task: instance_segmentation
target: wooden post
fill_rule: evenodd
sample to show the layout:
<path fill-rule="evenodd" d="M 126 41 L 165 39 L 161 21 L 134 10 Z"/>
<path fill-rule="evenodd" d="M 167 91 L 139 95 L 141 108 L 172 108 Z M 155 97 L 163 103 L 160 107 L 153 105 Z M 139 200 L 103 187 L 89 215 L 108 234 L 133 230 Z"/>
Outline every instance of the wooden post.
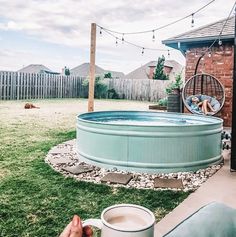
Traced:
<path fill-rule="evenodd" d="M 90 112 L 94 111 L 94 93 L 95 75 L 95 61 L 96 43 L 96 25 L 97 24 L 93 23 L 91 25 L 91 36 L 90 53 L 90 65 L 89 82 L 89 90 L 88 107 L 88 112 Z"/>

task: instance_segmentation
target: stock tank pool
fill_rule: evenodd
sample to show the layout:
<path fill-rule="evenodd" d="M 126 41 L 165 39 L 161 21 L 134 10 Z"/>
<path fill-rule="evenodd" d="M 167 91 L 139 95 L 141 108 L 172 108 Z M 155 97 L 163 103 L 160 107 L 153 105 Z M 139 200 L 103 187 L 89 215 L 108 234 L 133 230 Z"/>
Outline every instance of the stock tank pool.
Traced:
<path fill-rule="evenodd" d="M 81 161 L 104 168 L 116 168 L 121 170 L 150 173 L 163 173 L 183 171 L 194 171 L 200 168 L 204 168 L 210 165 L 220 163 L 222 159 L 221 152 L 221 135 L 223 123 L 221 119 L 213 117 L 197 115 L 174 113 L 131 111 L 104 111 L 100 112 L 94 112 L 78 115 L 77 120 L 77 151 Z"/>

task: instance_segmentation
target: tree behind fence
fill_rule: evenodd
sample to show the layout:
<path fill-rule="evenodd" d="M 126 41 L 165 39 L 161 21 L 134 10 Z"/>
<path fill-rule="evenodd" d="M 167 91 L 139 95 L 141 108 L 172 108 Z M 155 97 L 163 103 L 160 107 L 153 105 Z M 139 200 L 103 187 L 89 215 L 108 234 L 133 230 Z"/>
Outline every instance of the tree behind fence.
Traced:
<path fill-rule="evenodd" d="M 56 98 L 84 98 L 87 93 L 82 85 L 84 78 L 76 76 L 68 76 L 44 74 L 35 74 L 12 72 L 6 72 L 0 71 L 0 100 L 16 100 Z M 108 85 L 108 89 L 114 89 L 118 93 L 120 98 L 125 99 L 137 100 L 156 101 L 161 98 L 165 97 L 165 87 L 170 82 L 166 81 L 143 79 L 144 80 L 136 79 L 105 79 L 106 84 Z"/>

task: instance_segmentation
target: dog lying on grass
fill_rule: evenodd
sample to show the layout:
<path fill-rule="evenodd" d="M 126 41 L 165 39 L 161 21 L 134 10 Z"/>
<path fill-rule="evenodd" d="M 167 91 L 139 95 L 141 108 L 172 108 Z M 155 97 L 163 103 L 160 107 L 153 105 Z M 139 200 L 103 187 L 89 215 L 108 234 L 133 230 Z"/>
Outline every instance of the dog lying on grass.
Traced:
<path fill-rule="evenodd" d="M 26 109 L 31 109 L 36 108 L 38 109 L 41 108 L 34 105 L 31 103 L 26 103 L 24 107 Z"/>

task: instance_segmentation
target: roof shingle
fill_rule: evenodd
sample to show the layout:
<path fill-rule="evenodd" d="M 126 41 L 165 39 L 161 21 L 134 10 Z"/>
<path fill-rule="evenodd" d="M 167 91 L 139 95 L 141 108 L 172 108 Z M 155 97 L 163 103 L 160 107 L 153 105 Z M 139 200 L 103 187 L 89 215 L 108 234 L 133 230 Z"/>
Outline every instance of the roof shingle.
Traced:
<path fill-rule="evenodd" d="M 77 75 L 81 77 L 85 77 L 89 76 L 90 64 L 91 63 L 84 63 L 70 70 L 72 76 L 73 75 Z M 113 78 L 124 78 L 124 73 L 122 72 L 118 72 L 114 71 L 106 70 L 96 65 L 95 66 L 95 74 L 98 76 L 104 75 L 104 74 L 109 72 L 111 73 Z"/>
<path fill-rule="evenodd" d="M 43 73 L 44 71 L 51 72 L 53 72 L 50 69 L 45 66 L 41 64 L 31 64 L 27 66 L 22 68 L 23 69 L 18 70 L 18 72 L 27 73 Z"/>
<path fill-rule="evenodd" d="M 151 61 L 146 64 L 140 67 L 129 73 L 125 76 L 125 78 L 130 79 L 149 79 L 149 74 L 150 68 L 148 67 L 156 67 L 157 63 L 157 61 Z M 182 65 L 181 65 L 177 62 L 174 60 L 166 60 L 164 64 L 164 66 L 172 68 L 182 68 Z"/>
<path fill-rule="evenodd" d="M 234 38 L 234 16 L 233 16 L 228 19 L 228 20 L 225 26 L 224 25 L 226 21 L 226 19 L 221 20 L 204 26 L 173 37 L 172 37 L 161 42 L 168 45 L 169 43 L 184 42 L 198 41 L 213 40 L 218 38 L 223 26 L 224 26 L 223 33 L 222 31 L 221 38 L 224 39 L 229 39 Z"/>

